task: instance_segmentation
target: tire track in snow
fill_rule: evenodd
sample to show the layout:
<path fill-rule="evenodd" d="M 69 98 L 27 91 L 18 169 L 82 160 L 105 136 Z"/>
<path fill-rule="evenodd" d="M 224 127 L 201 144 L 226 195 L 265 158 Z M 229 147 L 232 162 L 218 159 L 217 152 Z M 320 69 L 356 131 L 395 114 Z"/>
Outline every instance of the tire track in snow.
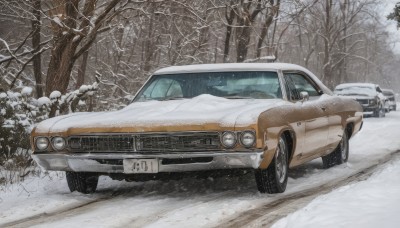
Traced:
<path fill-rule="evenodd" d="M 326 194 L 337 188 L 350 184 L 366 180 L 376 171 L 393 159 L 400 158 L 400 151 L 396 151 L 379 160 L 377 163 L 356 172 L 344 178 L 339 178 L 334 181 L 317 186 L 297 192 L 285 195 L 273 201 L 242 213 L 236 214 L 225 220 L 215 227 L 271 227 L 275 222 L 291 213 L 292 213 L 305 206 L 318 196 Z"/>
<path fill-rule="evenodd" d="M 82 215 L 89 211 L 100 210 L 107 207 L 107 204 L 113 201 L 122 200 L 126 200 L 126 198 L 121 198 L 121 196 L 133 194 L 136 192 L 131 189 L 127 190 L 117 191 L 110 195 L 98 198 L 85 203 L 47 212 L 27 217 L 23 219 L 2 224 L 0 222 L 0 227 L 29 227 L 42 224 L 44 225 L 48 224 L 51 228 L 51 223 L 60 220 L 71 218 Z M 126 222 L 126 226 L 122 226 L 124 227 L 135 224 L 135 227 L 140 227 L 155 221 L 167 214 L 173 211 L 178 210 L 191 206 L 199 205 L 220 199 L 220 198 L 228 195 L 231 196 L 235 194 L 234 190 L 230 190 L 219 193 L 215 193 L 211 196 L 207 195 L 195 199 L 199 202 L 192 203 L 189 205 L 184 201 L 174 201 L 167 205 L 168 207 L 156 210 L 143 216 L 140 215 Z M 150 192 L 146 194 L 140 194 L 141 199 L 142 198 L 156 194 L 158 192 Z M 141 203 L 145 205 L 146 207 L 146 203 Z"/>
<path fill-rule="evenodd" d="M 91 200 L 89 200 L 83 203 L 76 203 L 78 204 L 73 203 L 72 205 L 67 206 L 54 210 L 50 212 L 45 212 L 30 216 L 25 218 L 10 222 L 4 223 L 0 223 L 0 227 L 26 227 L 29 225 L 23 225 L 32 221 L 41 220 L 62 214 L 71 211 L 80 209 L 91 205 L 97 203 L 105 201 L 110 200 L 116 197 L 124 194 L 129 192 L 131 191 L 125 190 L 120 190 L 118 191 L 114 191 L 111 195 L 101 196 L 98 198 Z"/>
<path fill-rule="evenodd" d="M 146 214 L 146 216 L 144 217 L 139 217 L 129 221 L 124 224 L 120 224 L 117 226 L 122 227 L 127 227 L 132 226 L 133 223 L 135 228 L 136 227 L 143 227 L 152 223 L 164 217 L 168 214 L 173 212 L 181 210 L 185 208 L 189 208 L 199 206 L 222 198 L 229 195 L 230 196 L 238 195 L 241 194 L 231 190 L 223 192 L 215 194 L 214 193 L 212 197 L 206 196 L 201 198 L 197 198 L 195 199 L 199 202 L 192 203 L 189 205 L 185 202 L 178 203 L 179 205 L 178 207 L 168 208 L 163 209 L 158 211 L 154 211 L 154 212 L 150 214 Z"/>

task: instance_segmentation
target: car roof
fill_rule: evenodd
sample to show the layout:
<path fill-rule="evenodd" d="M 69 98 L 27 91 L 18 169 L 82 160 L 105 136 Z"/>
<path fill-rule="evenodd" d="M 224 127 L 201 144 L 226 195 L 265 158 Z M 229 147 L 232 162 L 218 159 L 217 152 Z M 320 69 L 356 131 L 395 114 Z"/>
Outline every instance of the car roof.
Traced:
<path fill-rule="evenodd" d="M 194 65 L 174 66 L 163 68 L 158 70 L 153 74 L 158 75 L 165 74 L 188 73 L 213 72 L 220 72 L 243 71 L 271 71 L 286 70 L 301 71 L 308 72 L 308 70 L 300 66 L 294 64 L 282 63 L 223 63 L 221 64 L 200 64 Z"/>
<path fill-rule="evenodd" d="M 370 83 L 345 83 L 337 85 L 335 89 L 338 89 L 352 87 L 367 87 L 376 88 L 377 86 L 376 84 Z"/>

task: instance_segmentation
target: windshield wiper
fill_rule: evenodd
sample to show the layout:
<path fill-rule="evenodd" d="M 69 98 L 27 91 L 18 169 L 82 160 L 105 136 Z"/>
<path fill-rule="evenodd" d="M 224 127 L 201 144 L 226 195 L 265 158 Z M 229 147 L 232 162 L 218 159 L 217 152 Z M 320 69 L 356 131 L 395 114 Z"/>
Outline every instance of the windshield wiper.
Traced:
<path fill-rule="evenodd" d="M 186 99 L 188 98 L 180 97 L 167 97 L 163 99 L 159 99 L 159 101 L 164 101 L 175 100 L 179 100 Z"/>

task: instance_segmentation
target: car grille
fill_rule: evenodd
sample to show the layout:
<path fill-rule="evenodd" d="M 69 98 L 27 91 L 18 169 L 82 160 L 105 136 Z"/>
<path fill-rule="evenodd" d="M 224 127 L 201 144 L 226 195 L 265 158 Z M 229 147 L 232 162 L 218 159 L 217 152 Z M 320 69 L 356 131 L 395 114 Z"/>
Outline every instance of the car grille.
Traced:
<path fill-rule="evenodd" d="M 357 99 L 357 101 L 361 104 L 369 104 L 369 100 L 367 99 Z"/>
<path fill-rule="evenodd" d="M 170 134 L 150 135 L 142 135 L 138 136 L 137 141 L 137 151 L 156 151 L 160 152 L 169 151 L 191 151 L 212 150 L 216 150 L 220 148 L 219 133 L 197 133 L 195 134 L 169 135 Z"/>
<path fill-rule="evenodd" d="M 111 135 L 99 135 L 71 136 L 68 140 L 68 144 L 71 151 L 76 152 L 166 152 L 201 151 L 211 151 L 220 149 L 220 138 L 218 132 L 191 132 L 189 133 L 170 133 L 148 134 L 133 134 Z"/>
<path fill-rule="evenodd" d="M 69 138 L 68 143 L 70 149 L 74 151 L 91 152 L 111 152 L 109 151 L 122 152 L 133 151 L 135 147 L 134 146 L 134 137 L 131 135 L 111 135 L 107 136 L 103 135 L 101 136 L 73 136 Z"/>

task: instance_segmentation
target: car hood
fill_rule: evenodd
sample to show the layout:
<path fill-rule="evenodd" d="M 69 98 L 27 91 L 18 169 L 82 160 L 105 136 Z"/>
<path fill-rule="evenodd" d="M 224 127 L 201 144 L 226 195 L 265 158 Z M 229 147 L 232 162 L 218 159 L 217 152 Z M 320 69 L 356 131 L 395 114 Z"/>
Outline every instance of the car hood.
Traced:
<path fill-rule="evenodd" d="M 111 133 L 116 132 L 176 131 L 217 130 L 223 128 L 227 128 L 233 130 L 238 127 L 242 127 L 251 126 L 256 124 L 260 113 L 271 108 L 290 103 L 279 99 L 228 99 L 207 95 L 201 95 L 191 99 L 160 101 L 136 102 L 120 110 L 108 112 L 78 113 L 52 118 L 39 123 L 34 130 L 33 135 L 39 134 L 55 134 L 66 135 L 103 132 Z"/>
<path fill-rule="evenodd" d="M 357 100 L 364 100 L 369 99 L 373 99 L 376 97 L 372 96 L 358 95 L 338 95 L 341 97 L 345 97 Z"/>

